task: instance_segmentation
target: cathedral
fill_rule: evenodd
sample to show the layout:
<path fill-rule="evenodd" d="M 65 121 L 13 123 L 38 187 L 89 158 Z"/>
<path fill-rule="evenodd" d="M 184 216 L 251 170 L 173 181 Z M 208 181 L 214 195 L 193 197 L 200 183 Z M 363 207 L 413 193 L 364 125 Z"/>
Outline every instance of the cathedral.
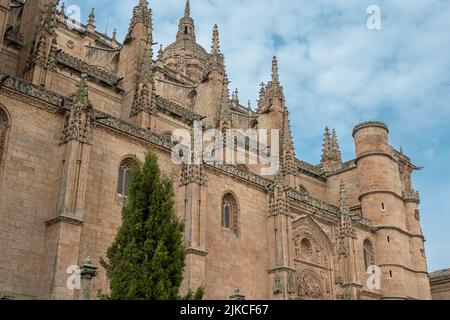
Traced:
<path fill-rule="evenodd" d="M 389 144 L 389 128 L 384 122 L 370 121 L 355 125 L 352 133 L 355 144 L 354 159 L 342 161 L 336 132 L 325 128 L 322 157 L 315 165 L 300 160 L 294 151 L 288 109 L 275 58 L 267 63 L 267 83 L 261 84 L 257 106 L 241 104 L 237 90 L 230 95 L 224 56 L 221 51 L 218 25 L 212 26 L 211 48 L 205 49 L 196 42 L 196 29 L 189 1 L 180 1 L 180 19 L 173 43 L 166 47 L 154 47 L 152 13 L 147 0 L 140 0 L 134 8 L 126 37 L 120 43 L 115 32 L 110 36 L 96 30 L 95 11 L 91 11 L 85 24 L 68 17 L 63 3 L 56 0 L 0 0 L 0 299 L 97 299 L 97 291 L 108 291 L 107 275 L 99 262 L 112 242 L 121 223 L 121 210 L 126 201 L 131 169 L 142 164 L 149 149 L 157 154 L 161 170 L 174 179 L 176 214 L 185 224 L 184 241 L 187 252 L 182 292 L 204 286 L 206 299 L 291 300 L 338 300 L 431 299 L 419 207 L 420 199 L 412 184 L 412 173 L 418 169 L 409 157 Z M 203 130 L 263 129 L 280 131 L 279 170 L 273 175 L 261 175 L 261 164 L 195 163 L 176 165 L 172 160 L 173 132 L 179 128 L 190 132 L 199 120 Z M 80 281 L 70 281 L 77 267 Z"/>

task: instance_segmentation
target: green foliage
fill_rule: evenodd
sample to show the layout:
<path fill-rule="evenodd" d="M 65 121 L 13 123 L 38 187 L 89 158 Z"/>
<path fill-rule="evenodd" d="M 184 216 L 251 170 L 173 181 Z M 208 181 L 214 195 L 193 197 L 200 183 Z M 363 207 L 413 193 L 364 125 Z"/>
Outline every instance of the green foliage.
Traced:
<path fill-rule="evenodd" d="M 117 300 L 172 300 L 179 299 L 178 295 L 183 276 L 184 264 L 186 254 L 183 244 L 182 235 L 184 227 L 177 219 L 174 208 L 174 194 L 172 180 L 160 173 L 156 155 L 152 153 L 148 153 L 143 167 L 133 170 L 128 197 L 122 212 L 122 224 L 113 243 L 107 251 L 107 260 L 101 259 L 101 264 L 105 268 L 110 284 L 110 296 L 100 295 L 99 298 Z M 191 294 L 192 298 L 203 298 L 203 291 L 201 287 L 195 294 Z"/>
<path fill-rule="evenodd" d="M 190 290 L 189 291 L 185 297 L 179 299 L 184 300 L 202 300 L 205 292 L 205 289 L 202 287 L 199 288 L 195 291 L 197 292 L 192 292 L 194 291 Z"/>

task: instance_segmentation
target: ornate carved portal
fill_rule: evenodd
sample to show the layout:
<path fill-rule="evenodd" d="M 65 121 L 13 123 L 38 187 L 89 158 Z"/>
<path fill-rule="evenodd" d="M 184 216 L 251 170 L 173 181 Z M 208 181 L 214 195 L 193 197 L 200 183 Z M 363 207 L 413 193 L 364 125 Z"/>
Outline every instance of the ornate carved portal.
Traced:
<path fill-rule="evenodd" d="M 311 218 L 305 217 L 293 222 L 293 237 L 295 276 L 295 289 L 291 293 L 291 298 L 303 300 L 325 300 L 333 298 L 331 283 L 332 283 L 332 269 L 333 253 L 331 241 L 322 229 Z"/>

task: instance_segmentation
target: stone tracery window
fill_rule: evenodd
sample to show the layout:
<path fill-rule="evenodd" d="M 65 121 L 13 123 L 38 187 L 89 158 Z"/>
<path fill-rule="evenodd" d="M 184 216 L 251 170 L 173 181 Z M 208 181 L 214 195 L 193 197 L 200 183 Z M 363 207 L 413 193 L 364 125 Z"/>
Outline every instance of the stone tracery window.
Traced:
<path fill-rule="evenodd" d="M 302 253 L 307 256 L 309 257 L 312 256 L 313 252 L 311 242 L 306 238 L 304 238 L 300 243 L 300 248 Z"/>
<path fill-rule="evenodd" d="M 239 224 L 238 220 L 239 210 L 237 201 L 233 194 L 227 192 L 222 200 L 222 227 L 226 229 L 230 230 L 236 235 L 238 235 L 239 228 Z"/>
<path fill-rule="evenodd" d="M 367 270 L 369 267 L 370 266 L 375 264 L 374 253 L 373 245 L 372 244 L 370 240 L 366 239 L 364 242 L 363 246 L 363 250 L 365 269 Z"/>
<path fill-rule="evenodd" d="M 119 167 L 118 171 L 118 175 L 117 194 L 121 195 L 126 197 L 128 195 L 130 183 L 131 181 L 131 174 L 132 170 L 138 167 L 139 167 L 139 165 L 138 161 L 131 157 L 126 157 L 128 158 L 123 159 Z"/>
<path fill-rule="evenodd" d="M 0 167 L 1 169 L 3 163 L 6 151 L 6 143 L 7 133 L 9 126 L 9 122 L 8 117 L 5 110 L 4 112 L 0 105 Z"/>

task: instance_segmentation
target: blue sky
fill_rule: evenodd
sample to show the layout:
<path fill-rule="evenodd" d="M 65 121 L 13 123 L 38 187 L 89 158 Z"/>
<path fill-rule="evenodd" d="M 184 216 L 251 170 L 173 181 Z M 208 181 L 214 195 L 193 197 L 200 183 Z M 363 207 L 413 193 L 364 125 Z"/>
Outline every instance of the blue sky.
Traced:
<path fill-rule="evenodd" d="M 344 159 L 349 160 L 354 157 L 354 143 L 351 135 L 353 126 L 365 120 L 380 120 L 389 124 L 391 144 L 398 149 L 402 147 L 416 165 L 425 168 L 414 175 L 414 186 L 421 194 L 422 227 L 426 238 L 426 247 L 430 271 L 450 267 L 450 210 L 444 204 L 450 197 L 450 20 L 450 1 L 446 0 L 313 0 L 245 0 L 191 0 L 192 16 L 196 22 L 197 41 L 209 51 L 213 24 L 219 23 L 221 47 L 224 54 L 232 89 L 239 88 L 241 103 L 251 100 L 253 107 L 258 99 L 259 84 L 270 79 L 271 59 L 273 55 L 278 55 L 281 78 L 290 112 L 297 157 L 316 164 L 320 159 L 324 126 L 336 128 L 340 141 Z M 121 41 L 127 31 L 132 9 L 138 0 L 66 0 L 66 8 L 72 4 L 81 5 L 82 21 L 86 21 L 91 7 L 96 7 L 97 30 L 104 32 L 108 22 L 108 34 L 116 27 Z M 165 46 L 174 41 L 179 19 L 184 11 L 185 0 L 149 0 L 154 20 L 154 40 Z M 375 4 L 381 8 L 382 30 L 370 32 L 366 26 L 368 6 Z"/>

